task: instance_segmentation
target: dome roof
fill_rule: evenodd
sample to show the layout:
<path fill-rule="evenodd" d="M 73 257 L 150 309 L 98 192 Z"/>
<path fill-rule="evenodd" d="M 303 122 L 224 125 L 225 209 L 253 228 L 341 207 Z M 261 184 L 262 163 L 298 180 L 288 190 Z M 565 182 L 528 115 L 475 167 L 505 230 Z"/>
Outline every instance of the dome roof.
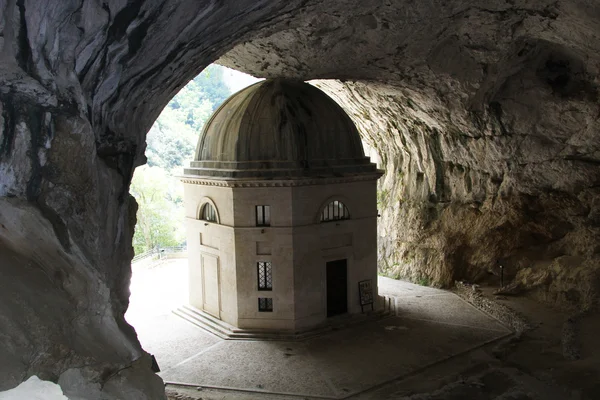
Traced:
<path fill-rule="evenodd" d="M 215 112 L 205 126 L 198 142 L 195 159 L 185 171 L 185 175 L 193 175 L 232 178 L 276 178 L 331 175 L 337 176 L 352 173 L 376 172 L 376 168 L 364 154 L 360 136 L 353 122 L 338 104 L 323 92 L 312 85 L 296 80 L 273 79 L 259 82 L 240 91 L 228 98 Z"/>

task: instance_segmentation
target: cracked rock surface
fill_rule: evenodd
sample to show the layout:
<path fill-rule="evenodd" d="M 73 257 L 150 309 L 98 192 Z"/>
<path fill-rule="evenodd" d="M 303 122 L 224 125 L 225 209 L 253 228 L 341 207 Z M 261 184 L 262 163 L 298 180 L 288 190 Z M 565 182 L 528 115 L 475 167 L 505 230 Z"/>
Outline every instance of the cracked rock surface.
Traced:
<path fill-rule="evenodd" d="M 218 62 L 263 77 L 286 75 L 310 79 L 339 102 L 356 122 L 366 143 L 375 150 L 385 173 L 379 185 L 379 263 L 382 273 L 423 283 L 450 286 L 456 280 L 499 282 L 500 266 L 504 268 L 505 281 L 547 303 L 576 310 L 596 308 L 600 284 L 600 137 L 599 79 L 600 9 L 585 1 L 507 1 L 397 2 L 369 3 L 349 0 L 343 8 L 309 1 L 288 25 L 263 29 L 257 38 L 238 45 Z"/>
<path fill-rule="evenodd" d="M 498 262 L 505 266 L 505 278 L 543 301 L 578 310 L 597 307 L 600 263 L 600 158 L 598 89 L 600 61 L 600 8 L 595 0 L 551 1 L 536 0 L 362 1 L 172 0 L 0 0 L 0 342 L 0 390 L 10 389 L 31 375 L 60 383 L 69 399 L 164 399 L 164 391 L 132 329 L 122 317 L 128 305 L 131 250 L 136 205 L 128 190 L 134 166 L 144 163 L 145 134 L 166 103 L 184 85 L 213 60 L 262 77 L 280 76 L 322 80 L 317 83 L 344 107 L 357 124 L 366 142 L 377 152 L 386 173 L 380 184 L 380 265 L 384 273 L 446 286 L 459 279 L 474 281 L 497 279 Z"/>

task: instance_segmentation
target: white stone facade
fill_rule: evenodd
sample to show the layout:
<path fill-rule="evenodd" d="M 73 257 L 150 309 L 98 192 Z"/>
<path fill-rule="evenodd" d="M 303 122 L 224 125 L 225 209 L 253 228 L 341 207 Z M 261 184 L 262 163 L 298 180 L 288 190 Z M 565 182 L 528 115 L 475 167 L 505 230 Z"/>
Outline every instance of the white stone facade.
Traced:
<path fill-rule="evenodd" d="M 183 172 L 184 193 L 188 230 L 188 249 L 190 264 L 190 304 L 237 328 L 301 332 L 325 323 L 329 317 L 360 312 L 359 281 L 369 281 L 373 289 L 374 309 L 379 308 L 377 293 L 377 224 L 376 181 L 382 174 L 364 153 L 359 133 L 351 120 L 333 100 L 313 86 L 297 80 L 274 79 L 260 82 L 238 92 L 225 101 L 207 123 L 199 139 L 195 158 Z M 326 217 L 334 221 L 322 221 L 321 214 L 326 208 Z M 268 214 L 268 222 L 260 217 Z"/>
<path fill-rule="evenodd" d="M 380 173 L 342 178 L 278 181 L 237 181 L 188 177 L 183 178 L 190 268 L 190 304 L 238 328 L 301 331 L 326 323 L 328 311 L 344 314 L 338 304 L 345 302 L 346 313 L 361 313 L 358 282 L 370 279 L 377 294 L 377 234 L 376 181 Z M 337 310 L 331 311 L 332 296 L 328 299 L 328 289 L 336 285 L 327 279 L 328 262 L 346 259 L 346 294 L 341 289 L 334 299 L 338 306 Z M 320 222 L 322 209 L 334 200 L 341 201 L 349 210 L 349 218 L 335 221 Z M 258 262 L 270 262 L 272 270 L 272 290 L 258 290 Z M 270 226 L 257 226 L 256 206 L 268 205 L 270 209 Z M 201 221 L 202 208 L 208 202 L 216 208 L 217 222 Z M 272 298 L 272 311 L 259 311 L 259 298 Z M 381 306 L 376 295 L 374 309 L 378 310 Z M 343 277 L 336 276 L 335 280 L 343 282 Z M 338 273 L 344 268 L 338 264 Z"/>

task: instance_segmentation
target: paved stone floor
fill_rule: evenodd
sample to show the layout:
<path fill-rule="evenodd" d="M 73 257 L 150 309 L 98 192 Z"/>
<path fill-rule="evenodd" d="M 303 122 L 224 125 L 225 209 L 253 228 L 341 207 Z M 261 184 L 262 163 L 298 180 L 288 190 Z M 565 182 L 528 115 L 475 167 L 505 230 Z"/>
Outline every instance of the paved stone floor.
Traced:
<path fill-rule="evenodd" d="M 160 375 L 165 381 L 243 390 L 278 394 L 302 396 L 306 398 L 344 398 L 384 384 L 507 335 L 509 331 L 494 319 L 474 308 L 450 292 L 380 277 L 380 293 L 396 297 L 397 315 L 381 320 L 367 323 L 298 342 L 226 341 L 212 335 L 174 315 L 171 311 L 185 302 L 187 297 L 187 273 L 186 260 L 178 260 L 151 266 L 133 266 L 131 305 L 126 317 L 136 329 L 143 347 L 149 352 L 155 355 L 162 371 Z"/>

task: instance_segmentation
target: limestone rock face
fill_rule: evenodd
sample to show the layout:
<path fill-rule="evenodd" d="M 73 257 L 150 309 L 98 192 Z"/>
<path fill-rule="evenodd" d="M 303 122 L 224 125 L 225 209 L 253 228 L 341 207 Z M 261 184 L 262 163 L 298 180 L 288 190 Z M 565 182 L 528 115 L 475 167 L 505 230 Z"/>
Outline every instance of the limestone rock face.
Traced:
<path fill-rule="evenodd" d="M 483 279 L 497 273 L 497 262 L 505 266 L 507 277 L 546 301 L 583 310 L 597 302 L 600 219 L 600 168 L 598 91 L 600 60 L 600 9 L 594 0 L 427 1 L 285 0 L 164 1 L 160 0 L 0 0 L 0 342 L 0 391 L 11 388 L 32 375 L 59 383 L 70 399 L 163 399 L 164 392 L 123 313 L 127 309 L 132 237 L 136 206 L 128 191 L 133 168 L 144 162 L 144 136 L 156 117 L 176 91 L 214 60 L 259 76 L 341 80 L 320 84 L 350 113 L 368 143 L 377 151 L 386 174 L 381 185 L 381 265 L 389 273 L 446 285 L 454 279 Z"/>
<path fill-rule="evenodd" d="M 400 2 L 369 3 L 349 0 L 342 11 L 337 5 L 306 5 L 290 24 L 280 29 L 264 29 L 259 37 L 233 48 L 219 62 L 265 78 L 280 75 L 341 80 L 318 80 L 313 82 L 337 100 L 353 118 L 366 142 L 375 150 L 386 173 L 380 181 L 380 267 L 383 273 L 424 283 L 448 286 L 458 279 L 499 282 L 500 266 L 504 268 L 505 282 L 511 282 L 540 299 L 567 308 L 582 310 L 597 305 L 600 288 L 599 208 L 600 198 L 599 76 L 600 10 L 589 2 L 512 1 Z"/>
<path fill-rule="evenodd" d="M 163 381 L 152 372 L 149 356 L 141 349 L 133 328 L 123 320 L 129 297 L 130 261 L 133 254 L 131 243 L 137 207 L 128 190 L 134 166 L 144 163 L 144 137 L 151 124 L 172 95 L 254 25 L 260 26 L 295 4 L 249 1 L 223 2 L 165 1 L 0 0 L 0 343 L 0 392 L 14 387 L 32 375 L 59 383 L 69 399 L 165 399 Z"/>
<path fill-rule="evenodd" d="M 530 107 L 552 106 L 557 108 L 535 124 L 551 126 L 549 130 L 533 127 L 523 130 L 504 113 L 500 118 L 490 109 L 478 116 L 454 114 L 452 122 L 431 110 L 421 110 L 412 96 L 372 84 L 319 82 L 321 86 L 352 111 L 366 140 L 381 156 L 381 165 L 387 172 L 380 182 L 378 197 L 382 217 L 379 224 L 380 268 L 383 273 L 423 283 L 450 286 L 456 279 L 500 284 L 500 265 L 504 270 L 504 281 L 518 285 L 521 293 L 529 292 L 541 300 L 575 310 L 587 310 L 597 305 L 600 282 L 599 225 L 600 179 L 597 131 L 599 121 L 592 118 L 565 122 L 565 116 L 572 112 L 594 115 L 594 104 L 583 101 L 568 105 L 556 104 L 552 98 L 544 98 L 543 81 L 536 96 L 530 92 Z M 435 125 L 419 118 L 419 114 L 438 119 Z M 395 121 L 393 115 L 401 115 L 401 121 Z M 526 102 L 524 93 L 519 102 Z M 470 120 L 473 126 L 466 129 Z"/>

